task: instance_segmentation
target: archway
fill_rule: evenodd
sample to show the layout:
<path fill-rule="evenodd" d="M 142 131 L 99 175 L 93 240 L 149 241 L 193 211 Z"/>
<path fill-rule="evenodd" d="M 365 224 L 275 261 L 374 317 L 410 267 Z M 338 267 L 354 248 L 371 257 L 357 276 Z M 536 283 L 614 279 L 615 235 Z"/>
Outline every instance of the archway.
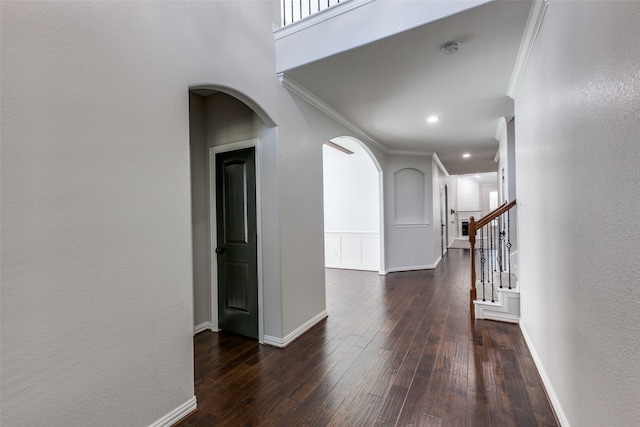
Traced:
<path fill-rule="evenodd" d="M 377 271 L 384 272 L 384 248 L 382 176 L 382 170 L 378 161 L 366 145 L 352 137 L 340 136 L 327 141 L 323 148 L 324 220 L 325 244 L 325 266 L 331 268 Z"/>
<path fill-rule="evenodd" d="M 265 282 L 275 286 L 280 283 L 278 270 L 272 266 L 280 264 L 268 258 L 277 251 L 268 249 L 276 244 L 263 237 L 261 227 L 278 228 L 277 222 L 263 218 L 262 212 L 273 208 L 268 204 L 276 203 L 275 198 L 263 195 L 262 187 L 268 187 L 278 178 L 267 174 L 274 169 L 267 164 L 275 158 L 275 129 L 273 120 L 253 100 L 239 92 L 225 87 L 206 85 L 189 89 L 189 108 L 192 214 L 193 283 L 193 312 L 194 334 L 207 329 L 218 331 L 218 275 L 217 226 L 220 222 L 216 214 L 216 159 L 220 154 L 241 150 L 250 150 L 254 152 L 255 164 L 257 242 L 256 246 L 257 258 L 253 267 L 256 271 L 258 340 L 263 343 L 265 332 L 264 318 L 266 312 L 277 312 L 282 307 L 265 304 L 263 296 L 265 292 Z"/>

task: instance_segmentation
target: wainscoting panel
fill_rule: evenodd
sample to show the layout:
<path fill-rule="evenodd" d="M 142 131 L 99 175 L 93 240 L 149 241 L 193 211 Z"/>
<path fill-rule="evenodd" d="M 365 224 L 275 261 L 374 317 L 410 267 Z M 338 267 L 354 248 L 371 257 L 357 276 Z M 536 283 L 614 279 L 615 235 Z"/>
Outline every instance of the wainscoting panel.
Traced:
<path fill-rule="evenodd" d="M 380 250 L 379 243 L 379 233 L 337 232 L 325 232 L 325 266 L 329 268 L 335 268 L 359 270 L 374 271 L 379 271 Z"/>

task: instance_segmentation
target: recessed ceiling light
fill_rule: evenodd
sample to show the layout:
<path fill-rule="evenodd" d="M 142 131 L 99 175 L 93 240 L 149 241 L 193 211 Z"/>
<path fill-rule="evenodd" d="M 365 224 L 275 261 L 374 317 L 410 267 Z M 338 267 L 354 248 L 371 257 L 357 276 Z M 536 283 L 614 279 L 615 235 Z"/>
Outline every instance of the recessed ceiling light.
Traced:
<path fill-rule="evenodd" d="M 464 153 L 462 157 L 465 158 L 470 158 L 471 156 L 471 154 L 469 153 Z"/>
<path fill-rule="evenodd" d="M 430 116 L 427 118 L 427 122 L 430 123 L 435 123 L 439 121 L 439 117 L 437 116 Z"/>

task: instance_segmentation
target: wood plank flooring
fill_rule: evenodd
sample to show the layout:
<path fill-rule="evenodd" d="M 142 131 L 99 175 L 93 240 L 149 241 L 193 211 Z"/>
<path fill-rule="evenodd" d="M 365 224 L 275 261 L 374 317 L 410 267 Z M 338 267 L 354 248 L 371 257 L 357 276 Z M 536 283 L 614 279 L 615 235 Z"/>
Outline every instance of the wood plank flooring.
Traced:
<path fill-rule="evenodd" d="M 195 389 L 199 409 L 178 426 L 500 426 L 557 426 L 556 422 L 530 354 L 517 325 L 486 321 L 470 321 L 468 302 L 468 250 L 451 249 L 436 270 L 395 273 L 380 277 L 377 273 L 327 269 L 327 318 L 285 349 L 275 349 L 242 337 L 222 333 L 202 332 L 195 337 Z"/>

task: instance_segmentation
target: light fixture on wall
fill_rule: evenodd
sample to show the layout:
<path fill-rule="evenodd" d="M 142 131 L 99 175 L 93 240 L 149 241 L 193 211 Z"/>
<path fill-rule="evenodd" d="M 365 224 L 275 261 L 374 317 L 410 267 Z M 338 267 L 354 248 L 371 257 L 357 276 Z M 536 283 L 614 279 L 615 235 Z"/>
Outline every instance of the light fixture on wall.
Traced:
<path fill-rule="evenodd" d="M 465 153 L 461 156 L 464 158 L 470 158 L 471 156 L 471 154 L 469 153 Z"/>
<path fill-rule="evenodd" d="M 439 121 L 439 117 L 434 115 L 435 116 L 429 116 L 427 119 L 427 123 L 433 124 Z"/>

